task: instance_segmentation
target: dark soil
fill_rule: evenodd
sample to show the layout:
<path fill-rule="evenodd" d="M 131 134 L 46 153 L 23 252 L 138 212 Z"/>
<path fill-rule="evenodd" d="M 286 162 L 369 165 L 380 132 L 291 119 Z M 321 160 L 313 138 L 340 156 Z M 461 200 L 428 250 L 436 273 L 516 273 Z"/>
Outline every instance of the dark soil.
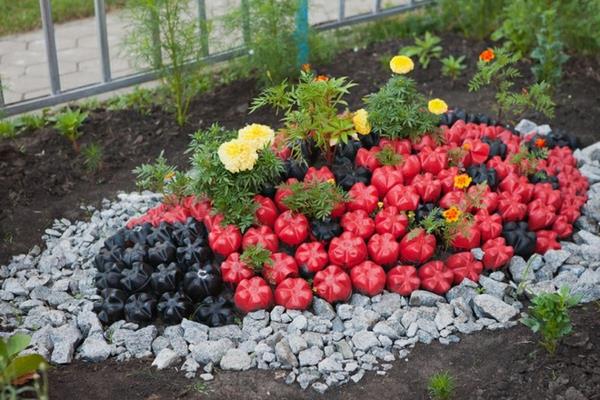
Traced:
<path fill-rule="evenodd" d="M 303 392 L 297 384 L 287 386 L 284 382 L 286 371 L 215 372 L 215 381 L 204 383 L 200 380 L 189 380 L 176 370 L 157 371 L 150 366 L 150 359 L 119 363 L 112 361 L 99 364 L 76 363 L 69 366 L 55 368 L 50 373 L 50 398 L 56 399 L 123 400 L 146 399 L 150 400 L 171 399 L 309 399 L 326 397 L 330 400 L 389 399 L 428 399 L 427 380 L 435 373 L 447 371 L 454 377 L 456 385 L 455 399 L 507 399 L 522 400 L 559 399 L 570 388 L 574 388 L 589 400 L 600 399 L 600 307 L 590 304 L 573 311 L 574 334 L 565 341 L 554 356 L 548 355 L 537 343 L 537 338 L 523 325 L 499 332 L 485 331 L 461 337 L 461 343 L 445 347 L 437 342 L 430 345 L 417 345 L 406 360 L 399 360 L 393 363 L 393 368 L 383 377 L 370 372 L 358 383 L 331 389 L 321 397 L 310 388 Z"/>
<path fill-rule="evenodd" d="M 183 166 L 187 163 L 186 149 L 190 134 L 217 121 L 230 128 L 238 128 L 251 121 L 277 125 L 279 119 L 268 109 L 248 116 L 249 101 L 258 94 L 253 81 L 238 81 L 201 96 L 192 104 L 189 124 L 183 128 L 177 127 L 171 115 L 156 107 L 148 116 L 131 110 L 123 111 L 96 110 L 90 113 L 90 117 L 83 127 L 82 145 L 96 143 L 102 146 L 104 155 L 102 169 L 94 175 L 84 170 L 83 157 L 74 155 L 71 145 L 52 128 L 48 127 L 16 139 L 0 142 L 0 263 L 6 262 L 10 256 L 24 252 L 40 242 L 41 234 L 55 218 L 65 217 L 70 219 L 81 217 L 80 204 L 98 204 L 103 197 L 113 198 L 118 190 L 134 190 L 134 178 L 130 171 L 141 163 L 153 160 L 163 148 L 170 161 Z M 556 93 L 556 117 L 550 124 L 576 134 L 585 146 L 600 139 L 600 70 L 599 66 L 590 59 L 572 58 L 567 64 L 563 83 Z M 488 92 L 472 94 L 467 91 L 468 77 L 472 76 L 479 52 L 490 44 L 468 40 L 453 34 L 443 36 L 444 55 L 465 55 L 469 65 L 462 78 L 454 83 L 440 75 L 441 62 L 434 60 L 426 71 L 417 67 L 411 75 L 419 82 L 421 89 L 429 95 L 445 99 L 451 106 L 492 115 L 492 94 Z M 389 69 L 381 59 L 395 53 L 410 41 L 398 40 L 370 46 L 364 50 L 346 52 L 337 56 L 332 64 L 316 68 L 318 72 L 338 76 L 347 76 L 358 84 L 353 90 L 348 100 L 350 108 L 360 107 L 363 96 L 376 90 L 390 77 Z M 530 75 L 528 66 L 522 68 L 528 80 Z"/>

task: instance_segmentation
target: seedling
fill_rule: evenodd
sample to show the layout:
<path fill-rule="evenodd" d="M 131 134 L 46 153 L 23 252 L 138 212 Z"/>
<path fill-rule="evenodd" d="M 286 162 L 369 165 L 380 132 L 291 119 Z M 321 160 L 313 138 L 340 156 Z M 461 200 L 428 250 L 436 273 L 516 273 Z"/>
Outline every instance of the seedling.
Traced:
<path fill-rule="evenodd" d="M 322 220 L 330 216 L 334 208 L 339 204 L 348 200 L 347 194 L 338 186 L 333 182 L 324 182 L 314 179 L 307 182 L 300 182 L 292 183 L 286 186 L 291 190 L 291 194 L 285 197 L 283 201 L 287 208 L 295 212 L 301 213 L 312 219 L 314 218 Z"/>
<path fill-rule="evenodd" d="M 41 128 L 46 125 L 46 120 L 43 115 L 35 114 L 25 114 L 20 117 L 17 124 L 22 130 L 28 130 L 33 131 Z"/>
<path fill-rule="evenodd" d="M 271 254 L 271 251 L 265 248 L 260 244 L 255 245 L 250 245 L 245 249 L 240 258 L 239 259 L 255 271 L 259 274 L 265 264 L 272 265 L 274 261 L 270 258 Z"/>
<path fill-rule="evenodd" d="M 461 56 L 457 58 L 451 55 L 442 59 L 441 58 L 442 68 L 442 75 L 449 77 L 454 81 L 460 76 L 462 72 L 467 66 L 463 63 L 465 56 Z"/>
<path fill-rule="evenodd" d="M 431 60 L 434 58 L 440 58 L 442 51 L 442 46 L 439 45 L 441 39 L 427 31 L 423 38 L 416 38 L 414 46 L 408 46 L 401 49 L 400 54 L 402 54 L 410 57 L 417 56 L 419 63 L 423 69 L 427 69 Z"/>
<path fill-rule="evenodd" d="M 522 323 L 530 328 L 535 333 L 539 333 L 541 336 L 540 344 L 551 354 L 555 353 L 559 343 L 562 338 L 569 335 L 572 331 L 572 327 L 568 309 L 575 307 L 580 302 L 581 296 L 572 296 L 568 288 L 563 286 L 558 292 L 552 293 L 543 293 L 536 296 L 532 299 L 532 304 L 529 308 L 531 315 L 525 318 L 521 319 Z"/>
<path fill-rule="evenodd" d="M 101 146 L 97 144 L 93 143 L 88 145 L 83 148 L 82 153 L 84 157 L 84 166 L 87 171 L 93 173 L 97 172 L 102 166 L 103 150 Z"/>
<path fill-rule="evenodd" d="M 6 340 L 0 337 L 0 398 L 5 399 L 18 399 L 26 393 L 35 393 L 38 399 L 48 400 L 47 387 L 47 381 L 45 372 L 48 367 L 46 360 L 40 354 L 34 354 L 20 355 L 20 353 L 28 347 L 31 341 L 30 336 L 18 333 L 11 336 Z M 33 385 L 23 385 L 26 383 L 33 380 Z"/>
<path fill-rule="evenodd" d="M 455 389 L 455 382 L 453 377 L 447 372 L 441 372 L 435 374 L 429 379 L 428 384 L 428 392 L 431 398 L 435 400 L 447 400 L 451 399 L 454 393 Z"/>
<path fill-rule="evenodd" d="M 69 107 L 67 110 L 55 116 L 55 127 L 61 135 L 68 139 L 71 143 L 75 152 L 80 153 L 80 146 L 77 140 L 81 137 L 82 133 L 79 129 L 88 116 L 89 114 L 78 109 L 72 111 Z"/>

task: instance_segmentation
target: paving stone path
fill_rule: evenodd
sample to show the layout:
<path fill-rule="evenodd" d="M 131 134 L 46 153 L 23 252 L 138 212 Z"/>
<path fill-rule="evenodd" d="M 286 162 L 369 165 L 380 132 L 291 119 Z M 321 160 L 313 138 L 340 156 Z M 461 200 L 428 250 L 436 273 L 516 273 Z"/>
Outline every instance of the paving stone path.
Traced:
<path fill-rule="evenodd" d="M 6 104 L 50 94 L 50 87 L 42 29 L 27 33 L 0 37 L 0 79 L 5 87 L 4 97 Z M 101 78 L 101 68 L 96 23 L 94 18 L 88 18 L 55 26 L 55 31 L 61 81 L 61 86 L 63 90 L 99 82 Z M 130 30 L 125 12 L 114 12 L 107 15 L 107 29 L 113 78 L 128 75 L 136 71 L 136 66 L 123 49 L 122 42 Z M 309 0 L 310 23 L 317 23 L 336 19 L 338 15 L 338 2 L 331 0 Z M 211 20 L 215 20 L 239 5 L 239 0 L 207 0 L 207 17 Z M 373 4 L 373 0 L 346 0 L 346 16 L 369 12 Z M 211 52 L 215 49 L 215 40 L 219 39 L 222 31 L 216 23 L 211 34 Z M 406 0 L 383 1 L 383 8 L 405 3 Z"/>

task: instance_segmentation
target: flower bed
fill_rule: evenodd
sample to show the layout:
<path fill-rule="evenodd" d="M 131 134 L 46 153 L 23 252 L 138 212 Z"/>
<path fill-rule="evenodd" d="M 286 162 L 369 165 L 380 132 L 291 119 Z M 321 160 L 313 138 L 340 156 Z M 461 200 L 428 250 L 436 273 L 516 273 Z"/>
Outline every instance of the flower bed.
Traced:
<path fill-rule="evenodd" d="M 519 135 L 484 116 L 449 110 L 441 99 L 429 100 L 428 111 L 423 110 L 423 98 L 411 89 L 411 81 L 401 76 L 392 77 L 385 88 L 366 99 L 373 112 L 338 113 L 337 109 L 351 84 L 305 72 L 295 94 L 297 103 L 287 99 L 286 127 L 277 134 L 270 128 L 256 123 L 239 130 L 236 138 L 214 127 L 208 139 L 196 139 L 196 170 L 189 175 L 209 198 L 168 196 L 165 203 L 136 218 L 109 240 L 96 258 L 96 283 L 103 299 L 95 305 L 101 321 L 108 325 L 121 319 L 146 325 L 158 318 L 173 325 L 188 317 L 213 327 L 232 323 L 237 312 L 247 313 L 280 305 L 288 309 L 307 310 L 315 295 L 331 303 L 348 301 L 353 292 L 375 297 L 385 289 L 407 297 L 418 288 L 442 295 L 466 278 L 476 282 L 484 270 L 496 270 L 506 265 L 514 254 L 526 258 L 560 248 L 559 240 L 569 238 L 587 196 L 588 182 L 577 169 L 570 136 L 553 132 L 544 136 L 533 133 Z M 385 108 L 397 106 L 397 89 L 409 103 L 404 119 L 393 125 Z M 412 69 L 410 59 L 399 57 L 391 61 L 392 71 L 404 74 Z M 257 107 L 273 101 L 273 91 L 257 101 Z M 307 98 L 314 102 L 312 111 L 302 115 Z M 320 131 L 301 128 L 308 118 Z M 327 104 L 319 104 L 321 96 L 337 99 Z M 478 258 L 470 250 L 482 248 L 483 256 Z M 401 138 L 410 128 L 416 131 Z"/>

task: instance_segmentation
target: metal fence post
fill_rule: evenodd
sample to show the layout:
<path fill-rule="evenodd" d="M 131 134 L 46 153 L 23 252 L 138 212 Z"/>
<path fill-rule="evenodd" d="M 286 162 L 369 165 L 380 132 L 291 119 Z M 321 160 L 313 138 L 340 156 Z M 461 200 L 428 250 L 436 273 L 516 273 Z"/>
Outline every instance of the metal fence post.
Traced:
<path fill-rule="evenodd" d="M 242 27 L 243 39 L 245 47 L 249 47 L 251 43 L 250 20 L 250 8 L 248 0 L 241 0 L 240 7 L 241 7 Z"/>
<path fill-rule="evenodd" d="M 0 107 L 4 106 L 5 102 L 4 99 L 3 91 L 3 87 L 1 77 L 0 75 Z"/>
<path fill-rule="evenodd" d="M 381 9 L 381 0 L 373 0 L 373 8 L 372 13 L 375 14 L 379 13 Z"/>
<path fill-rule="evenodd" d="M 111 69 L 107 33 L 105 0 L 95 0 L 94 3 L 99 47 L 100 51 L 102 74 L 102 82 L 108 82 L 111 80 Z"/>
<path fill-rule="evenodd" d="M 345 0 L 339 0 L 339 4 L 338 21 L 342 22 L 345 17 Z"/>
<path fill-rule="evenodd" d="M 58 63 L 54 29 L 51 11 L 50 0 L 40 0 L 40 7 L 45 44 L 49 71 L 49 76 L 51 87 L 51 91 L 53 95 L 59 94 L 61 89 Z"/>
<path fill-rule="evenodd" d="M 308 0 L 298 0 L 298 8 L 296 18 L 296 31 L 295 31 L 297 47 L 297 63 L 298 67 L 304 64 L 308 63 L 309 57 L 308 30 L 309 32 L 308 17 Z"/>
<path fill-rule="evenodd" d="M 205 57 L 209 55 L 209 36 L 207 20 L 206 11 L 206 7 L 205 0 L 197 0 L 198 10 L 199 25 L 200 35 L 200 43 L 201 55 Z"/>

